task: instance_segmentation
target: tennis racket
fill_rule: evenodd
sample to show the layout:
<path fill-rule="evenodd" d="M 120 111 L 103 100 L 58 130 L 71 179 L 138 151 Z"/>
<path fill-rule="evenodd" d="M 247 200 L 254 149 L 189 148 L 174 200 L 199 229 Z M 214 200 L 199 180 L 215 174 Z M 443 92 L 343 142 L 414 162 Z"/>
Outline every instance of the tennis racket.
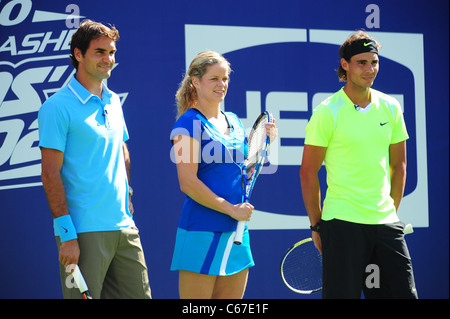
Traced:
<path fill-rule="evenodd" d="M 270 143 L 270 139 L 266 132 L 265 124 L 272 122 L 272 115 L 266 111 L 261 114 L 256 120 L 248 137 L 248 150 L 246 158 L 243 165 L 243 174 L 245 194 L 244 195 L 244 202 L 248 202 L 256 180 L 264 164 L 264 161 L 267 155 L 267 151 Z M 243 235 L 246 221 L 239 221 L 237 226 L 235 240 L 234 238 L 234 243 L 238 245 L 242 244 Z"/>
<path fill-rule="evenodd" d="M 284 283 L 288 288 L 297 293 L 304 294 L 309 294 L 320 291 L 322 288 L 322 256 L 315 246 L 312 238 L 307 238 L 298 242 L 288 249 L 281 260 L 280 269 L 281 276 Z"/>
<path fill-rule="evenodd" d="M 84 279 L 78 266 L 77 264 L 72 274 L 74 279 L 74 281 L 78 288 L 84 299 L 92 299 L 92 298 L 88 289 L 88 287 Z"/>
<path fill-rule="evenodd" d="M 323 290 L 322 289 L 322 256 L 314 245 L 312 238 L 307 238 L 298 242 L 288 249 L 282 258 L 280 266 L 280 271 L 283 282 L 288 288 L 297 293 L 304 294 L 309 294 Z M 414 232 L 413 228 L 411 224 L 407 224 L 404 228 L 403 233 L 406 235 Z"/>

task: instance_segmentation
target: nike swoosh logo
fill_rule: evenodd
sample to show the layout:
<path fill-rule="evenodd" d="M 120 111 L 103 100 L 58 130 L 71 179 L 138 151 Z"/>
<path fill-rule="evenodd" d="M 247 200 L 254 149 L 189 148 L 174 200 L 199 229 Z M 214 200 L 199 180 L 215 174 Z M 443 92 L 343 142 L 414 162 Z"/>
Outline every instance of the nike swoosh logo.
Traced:
<path fill-rule="evenodd" d="M 373 42 L 368 42 L 370 43 L 363 43 L 365 47 L 366 46 L 373 44 Z"/>
<path fill-rule="evenodd" d="M 61 227 L 65 232 L 66 233 L 69 231 L 64 227 L 62 225 Z"/>
<path fill-rule="evenodd" d="M 384 122 L 386 123 L 380 123 L 380 126 L 383 126 L 387 124 L 389 122 Z"/>

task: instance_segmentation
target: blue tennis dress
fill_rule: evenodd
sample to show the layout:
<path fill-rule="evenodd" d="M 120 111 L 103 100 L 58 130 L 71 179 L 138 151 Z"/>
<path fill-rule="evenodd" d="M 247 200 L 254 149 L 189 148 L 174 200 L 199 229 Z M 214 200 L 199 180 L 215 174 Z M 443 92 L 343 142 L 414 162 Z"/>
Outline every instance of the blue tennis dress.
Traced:
<path fill-rule="evenodd" d="M 238 221 L 227 215 L 201 205 L 186 195 L 178 225 L 175 246 L 172 262 L 171 270 L 185 270 L 203 274 L 226 276 L 235 274 L 254 265 L 253 257 L 251 253 L 248 229 L 244 233 L 243 243 L 239 245 L 234 244 L 235 231 Z M 245 130 L 240 120 L 234 113 L 224 112 L 230 128 L 229 135 L 221 134 L 197 109 L 190 109 L 178 118 L 171 132 L 171 141 L 177 135 L 187 135 L 199 141 L 201 146 L 197 177 L 217 195 L 223 198 L 232 204 L 242 203 L 243 198 L 242 175 L 242 166 L 246 152 Z"/>

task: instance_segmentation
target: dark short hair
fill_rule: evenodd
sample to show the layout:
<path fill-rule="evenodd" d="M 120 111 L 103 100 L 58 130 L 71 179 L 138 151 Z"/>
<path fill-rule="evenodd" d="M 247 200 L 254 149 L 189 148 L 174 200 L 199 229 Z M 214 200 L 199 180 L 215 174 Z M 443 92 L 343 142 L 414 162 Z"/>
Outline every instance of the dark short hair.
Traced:
<path fill-rule="evenodd" d="M 115 41 L 119 40 L 119 33 L 117 29 L 113 26 L 108 27 L 100 23 L 88 19 L 84 19 L 81 23 L 77 30 L 73 35 L 71 40 L 70 49 L 71 52 L 70 56 L 71 62 L 75 69 L 78 69 L 78 62 L 74 56 L 74 52 L 75 48 L 78 48 L 84 57 L 86 52 L 89 47 L 91 40 L 94 40 L 102 36 L 105 36 Z"/>
<path fill-rule="evenodd" d="M 349 48 L 353 42 L 362 39 L 370 39 L 371 41 L 375 43 L 376 48 L 379 50 L 381 49 L 381 45 L 373 38 L 365 32 L 361 30 L 359 30 L 352 34 L 341 46 L 339 50 L 339 55 L 340 59 L 343 58 L 348 62 L 350 62 L 351 56 L 349 53 L 350 52 Z M 340 62 L 339 61 L 339 66 L 337 70 L 336 71 L 340 81 L 347 81 L 347 76 L 346 72 L 342 67 Z"/>

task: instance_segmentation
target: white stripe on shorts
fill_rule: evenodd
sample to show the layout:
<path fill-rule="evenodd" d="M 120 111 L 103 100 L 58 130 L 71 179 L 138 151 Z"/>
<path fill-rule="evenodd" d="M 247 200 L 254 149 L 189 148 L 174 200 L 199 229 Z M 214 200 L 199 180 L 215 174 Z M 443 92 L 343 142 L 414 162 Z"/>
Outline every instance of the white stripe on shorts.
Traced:
<path fill-rule="evenodd" d="M 228 260 L 234 240 L 236 233 L 237 232 L 233 232 L 229 238 L 225 249 L 224 254 L 220 268 L 220 274 L 221 276 L 225 276 L 226 274 L 226 268 Z"/>

